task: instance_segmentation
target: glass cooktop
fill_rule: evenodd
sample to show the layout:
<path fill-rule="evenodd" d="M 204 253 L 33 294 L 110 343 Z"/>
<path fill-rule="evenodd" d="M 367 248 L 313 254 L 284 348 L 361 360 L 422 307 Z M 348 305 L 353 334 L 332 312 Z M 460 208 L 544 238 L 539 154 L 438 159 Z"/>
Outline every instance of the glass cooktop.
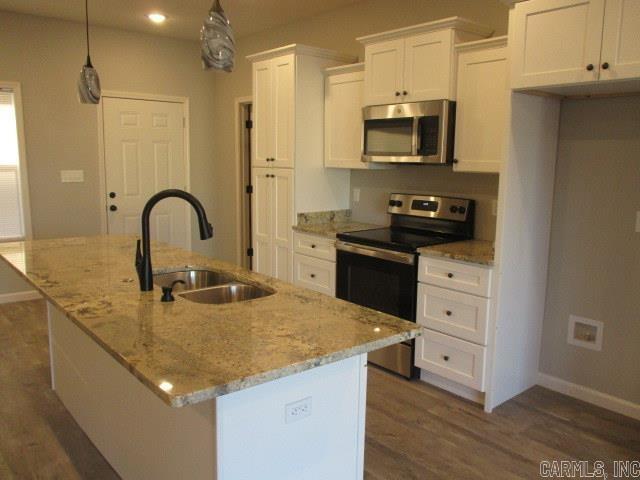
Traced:
<path fill-rule="evenodd" d="M 413 253 L 419 248 L 426 246 L 454 242 L 460 240 L 459 237 L 432 232 L 421 232 L 414 230 L 386 227 L 386 228 L 372 229 L 338 234 L 337 238 L 342 241 L 402 252 Z"/>

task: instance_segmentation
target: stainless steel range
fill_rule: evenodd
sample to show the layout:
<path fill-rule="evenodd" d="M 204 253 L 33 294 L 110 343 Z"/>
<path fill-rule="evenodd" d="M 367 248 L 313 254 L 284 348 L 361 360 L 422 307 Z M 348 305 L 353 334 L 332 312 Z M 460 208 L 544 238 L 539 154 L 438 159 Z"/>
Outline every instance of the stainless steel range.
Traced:
<path fill-rule="evenodd" d="M 425 195 L 399 194 L 390 194 L 387 210 L 391 217 L 390 227 L 337 234 L 337 264 L 336 297 L 415 322 L 418 256 L 417 250 L 421 247 L 465 240 L 473 238 L 475 211 L 475 204 L 473 200 L 457 198 Z M 414 340 L 377 350 L 369 354 L 369 362 L 410 378 L 416 377 L 419 372 L 414 366 Z"/>

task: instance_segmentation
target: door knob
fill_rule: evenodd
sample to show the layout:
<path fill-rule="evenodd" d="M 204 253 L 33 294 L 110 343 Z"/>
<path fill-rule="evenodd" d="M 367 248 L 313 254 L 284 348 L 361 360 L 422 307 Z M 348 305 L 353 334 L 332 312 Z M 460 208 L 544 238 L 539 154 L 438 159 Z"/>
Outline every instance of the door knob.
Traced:
<path fill-rule="evenodd" d="M 109 194 L 109 198 L 114 198 L 116 197 L 116 193 L 114 192 L 110 192 Z"/>
<path fill-rule="evenodd" d="M 592 71 L 594 69 L 594 65 L 592 64 L 588 64 L 586 67 L 587 71 Z"/>
<path fill-rule="evenodd" d="M 605 70 L 609 68 L 609 64 L 606 62 L 605 61 L 602 65 L 602 70 L 603 68 Z"/>
<path fill-rule="evenodd" d="M 110 211 L 114 212 L 118 210 L 117 206 L 115 205 L 111 205 L 109 208 Z"/>

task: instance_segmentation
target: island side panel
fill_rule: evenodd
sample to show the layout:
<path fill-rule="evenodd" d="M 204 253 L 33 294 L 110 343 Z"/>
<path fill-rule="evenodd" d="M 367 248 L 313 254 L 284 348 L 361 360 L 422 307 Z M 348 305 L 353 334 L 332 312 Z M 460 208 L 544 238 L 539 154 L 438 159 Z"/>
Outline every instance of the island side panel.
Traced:
<path fill-rule="evenodd" d="M 363 479 L 367 369 L 367 355 L 363 354 L 346 359 L 217 398 L 218 480 L 257 479 L 302 480 L 330 479 L 335 480 L 359 480 Z M 291 408 L 298 409 L 297 421 L 286 414 Z"/>
<path fill-rule="evenodd" d="M 164 403 L 51 304 L 48 304 L 51 367 L 53 388 L 65 406 L 98 449 L 123 479 L 170 479 L 183 478 L 216 480 L 216 421 L 215 402 L 212 400 L 181 408 L 172 408 Z"/>

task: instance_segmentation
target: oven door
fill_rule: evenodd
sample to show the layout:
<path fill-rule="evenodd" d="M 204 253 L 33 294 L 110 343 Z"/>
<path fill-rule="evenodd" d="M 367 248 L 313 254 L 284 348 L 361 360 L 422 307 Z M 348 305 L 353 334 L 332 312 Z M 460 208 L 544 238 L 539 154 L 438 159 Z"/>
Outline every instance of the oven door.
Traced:
<path fill-rule="evenodd" d="M 417 267 L 416 256 L 412 254 L 393 252 L 339 241 L 336 245 L 337 255 L 336 297 L 411 321 L 415 321 L 417 281 Z M 369 361 L 408 378 L 416 378 L 418 370 L 414 366 L 414 342 L 411 340 L 369 353 Z"/>

